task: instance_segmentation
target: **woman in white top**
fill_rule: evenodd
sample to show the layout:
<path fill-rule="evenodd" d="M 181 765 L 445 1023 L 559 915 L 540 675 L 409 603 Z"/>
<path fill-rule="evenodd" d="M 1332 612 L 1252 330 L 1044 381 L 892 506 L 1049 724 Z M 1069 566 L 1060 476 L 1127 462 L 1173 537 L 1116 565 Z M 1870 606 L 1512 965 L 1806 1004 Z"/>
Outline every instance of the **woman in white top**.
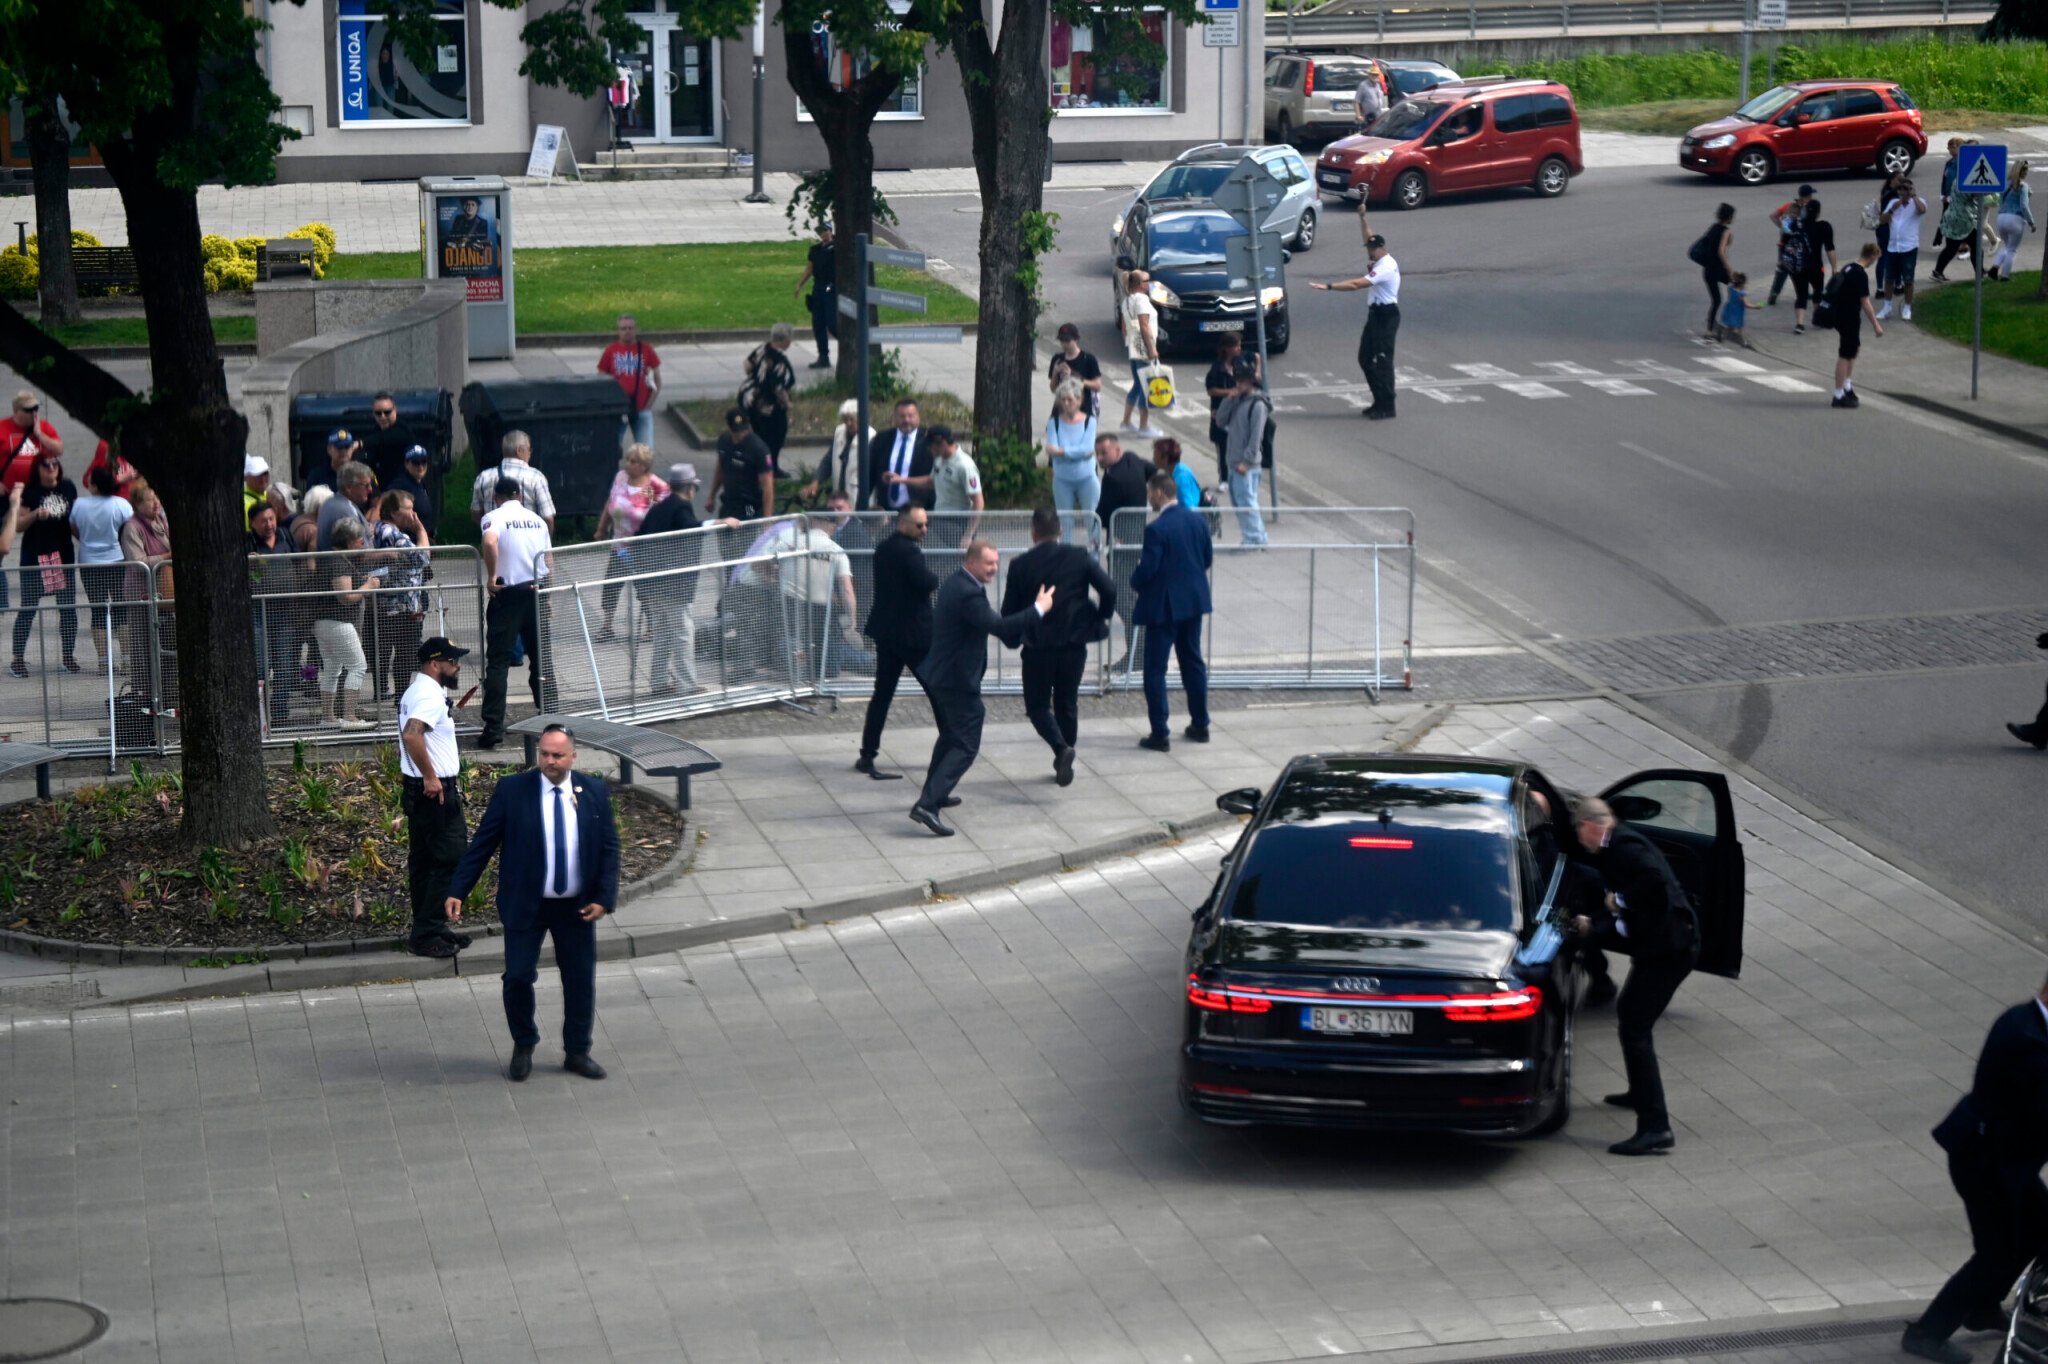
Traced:
<path fill-rule="evenodd" d="M 1147 294 L 1150 281 L 1145 270 L 1135 269 L 1128 273 L 1126 283 L 1127 290 L 1121 311 L 1124 337 L 1133 378 L 1121 424 L 1123 429 L 1147 437 L 1156 437 L 1164 433 L 1152 430 L 1140 370 L 1158 360 L 1157 311 Z M 1142 407 L 1146 414 L 1144 427 L 1133 426 L 1133 416 Z"/>
<path fill-rule="evenodd" d="M 78 542 L 79 572 L 90 604 L 89 625 L 102 673 L 110 666 L 109 628 L 118 629 L 126 614 L 123 606 L 124 554 L 120 538 L 121 530 L 134 515 L 133 505 L 116 493 L 117 483 L 113 469 L 103 464 L 88 471 L 88 491 L 77 499 L 70 511 L 71 530 Z"/>
<path fill-rule="evenodd" d="M 1063 534 L 1072 537 L 1074 513 L 1094 513 L 1100 500 L 1101 484 L 1094 455 L 1097 420 L 1085 412 L 1085 391 L 1080 381 L 1068 377 L 1057 386 L 1054 393 L 1055 408 L 1046 425 L 1044 448 L 1051 475 L 1054 507 L 1060 514 Z"/>
<path fill-rule="evenodd" d="M 2014 167 L 2008 189 L 2001 199 L 1995 225 L 2001 241 L 1999 249 L 1992 258 L 1988 273 L 1990 279 L 2009 282 L 2022 240 L 2027 229 L 2039 230 L 2031 209 L 2031 192 L 2026 182 L 2030 166 L 2028 161 L 2022 160 Z"/>
<path fill-rule="evenodd" d="M 859 404 L 855 398 L 843 402 L 839 410 L 840 423 L 834 428 L 828 452 L 801 491 L 801 496 L 807 503 L 814 499 L 822 484 L 828 500 L 833 494 L 843 494 L 853 501 L 858 501 L 857 463 L 876 434 L 870 425 L 863 436 L 858 436 Z"/>

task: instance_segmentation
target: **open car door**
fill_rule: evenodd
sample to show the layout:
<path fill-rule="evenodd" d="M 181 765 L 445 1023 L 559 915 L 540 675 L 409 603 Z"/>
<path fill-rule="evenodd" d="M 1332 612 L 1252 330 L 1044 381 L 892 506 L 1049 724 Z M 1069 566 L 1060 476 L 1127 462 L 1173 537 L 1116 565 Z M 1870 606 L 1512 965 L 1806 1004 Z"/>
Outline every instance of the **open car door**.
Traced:
<path fill-rule="evenodd" d="M 1742 957 L 1744 882 L 1744 854 L 1738 837 L 1728 782 L 1722 774 L 1678 769 L 1654 769 L 1633 774 L 1601 793 L 1617 817 L 1628 822 L 1661 850 L 1699 913 L 1701 938 L 1697 970 L 1731 978 L 1739 976 Z"/>

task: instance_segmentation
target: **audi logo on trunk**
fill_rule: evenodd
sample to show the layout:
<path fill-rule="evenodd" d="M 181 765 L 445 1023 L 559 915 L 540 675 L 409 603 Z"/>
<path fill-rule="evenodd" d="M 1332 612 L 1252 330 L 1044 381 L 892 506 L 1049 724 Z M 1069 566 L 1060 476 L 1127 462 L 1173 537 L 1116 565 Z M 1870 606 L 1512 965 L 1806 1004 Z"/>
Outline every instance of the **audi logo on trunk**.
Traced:
<path fill-rule="evenodd" d="M 1381 988 L 1380 978 L 1367 976 L 1337 978 L 1334 984 L 1336 989 L 1341 992 L 1364 994 L 1374 994 L 1379 992 Z"/>

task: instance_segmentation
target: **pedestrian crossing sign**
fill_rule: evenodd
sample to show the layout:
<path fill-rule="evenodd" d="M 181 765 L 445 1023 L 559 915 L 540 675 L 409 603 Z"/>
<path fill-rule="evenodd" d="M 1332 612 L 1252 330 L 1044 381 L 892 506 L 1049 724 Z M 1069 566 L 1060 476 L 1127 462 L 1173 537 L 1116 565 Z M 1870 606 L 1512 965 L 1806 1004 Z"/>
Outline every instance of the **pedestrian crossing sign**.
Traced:
<path fill-rule="evenodd" d="M 2007 148 L 2001 145 L 1967 144 L 1959 148 L 1956 185 L 1959 190 L 1975 193 L 2003 193 L 2007 188 Z"/>

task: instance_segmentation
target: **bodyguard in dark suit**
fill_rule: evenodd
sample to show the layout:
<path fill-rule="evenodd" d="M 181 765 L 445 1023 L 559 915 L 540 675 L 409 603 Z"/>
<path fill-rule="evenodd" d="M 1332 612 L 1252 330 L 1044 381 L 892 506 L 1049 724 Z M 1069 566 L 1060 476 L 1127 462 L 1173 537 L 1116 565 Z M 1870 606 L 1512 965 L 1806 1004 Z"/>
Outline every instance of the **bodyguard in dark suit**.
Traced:
<path fill-rule="evenodd" d="M 1575 811 L 1576 836 L 1584 859 L 1597 871 L 1607 890 L 1599 913 L 1574 918 L 1574 932 L 1603 948 L 1630 956 L 1632 965 L 1615 1007 L 1628 1087 L 1624 1093 L 1606 1096 L 1605 1103 L 1637 1112 L 1637 1133 L 1609 1147 L 1612 1154 L 1636 1156 L 1669 1150 L 1675 1145 L 1652 1037 L 1655 1024 L 1692 968 L 1698 956 L 1699 930 L 1690 901 L 1663 854 L 1643 835 L 1617 820 L 1605 802 L 1593 797 L 1579 802 Z"/>
<path fill-rule="evenodd" d="M 599 779 L 574 773 L 574 736 L 565 726 L 551 725 L 538 740 L 538 769 L 501 779 L 451 881 L 446 906 L 452 921 L 494 853 L 499 853 L 498 912 L 505 931 L 504 1005 L 515 1048 L 507 1073 L 514 1082 L 527 1079 L 539 1035 L 535 1020 L 534 988 L 543 938 L 552 937 L 564 992 L 565 1069 L 592 1079 L 604 1079 L 605 1071 L 591 1056 L 595 999 L 595 921 L 616 909 L 620 847 L 607 785 Z"/>
<path fill-rule="evenodd" d="M 932 595 L 939 583 L 924 561 L 921 546 L 929 527 L 927 510 L 913 503 L 897 513 L 895 529 L 876 546 L 873 556 L 873 596 L 864 632 L 875 643 L 875 685 L 863 727 L 861 748 L 854 769 L 880 781 L 899 779 L 901 774 L 875 768 L 881 736 L 903 671 L 916 669 L 926 655 L 932 637 Z"/>
<path fill-rule="evenodd" d="M 875 436 L 867 448 L 868 507 L 881 510 L 899 511 L 912 504 L 930 510 L 935 503 L 931 454 L 915 400 L 903 397 L 896 405 L 896 426 Z"/>
<path fill-rule="evenodd" d="M 962 567 L 941 583 L 932 615 L 931 647 L 916 672 L 930 699 L 939 731 L 920 798 L 910 811 L 910 818 L 941 837 L 954 833 L 938 812 L 958 802 L 951 794 L 978 755 L 985 712 L 981 692 L 990 635 L 1014 648 L 1031 622 L 1046 617 L 1055 600 L 1054 588 L 1041 586 L 1030 608 L 1000 618 L 987 600 L 986 585 L 995 578 L 999 553 L 988 541 L 975 540 L 967 546 Z"/>
<path fill-rule="evenodd" d="M 1144 518 L 1140 516 L 1117 517 L 1117 512 L 1147 507 L 1146 485 L 1153 471 L 1152 466 L 1134 452 L 1122 451 L 1117 435 L 1106 433 L 1097 436 L 1096 457 L 1101 486 L 1096 515 L 1110 544 L 1109 567 L 1119 593 L 1119 609 L 1126 625 L 1123 655 L 1112 666 L 1112 670 L 1125 670 L 1132 666 L 1130 652 L 1136 631 L 1131 619 L 1133 596 L 1130 590 L 1130 576 L 1138 561 Z"/>
<path fill-rule="evenodd" d="M 2005 1011 L 1991 1027 L 1978 1060 L 1971 1088 L 1932 1134 L 1947 1153 L 1951 1180 L 1964 1205 L 1972 1236 L 1973 1254 L 1936 1295 L 1918 1322 L 1907 1327 L 1901 1343 L 1906 1353 L 1945 1364 L 1966 1364 L 1971 1355 L 1948 1340 L 1957 1329 L 2005 1330 L 2000 1305 L 2007 1290 L 2032 1258 L 2048 1254 L 2048 1191 L 2040 1175 L 2048 1159 L 2048 982 L 2044 982 L 2035 998 Z"/>
<path fill-rule="evenodd" d="M 1162 472 L 1153 474 L 1147 485 L 1148 504 L 1156 514 L 1145 530 L 1141 558 L 1131 577 L 1136 596 L 1132 620 L 1144 630 L 1144 690 L 1151 731 L 1139 745 L 1162 753 L 1170 749 L 1165 671 L 1169 649 L 1177 660 L 1191 719 L 1183 734 L 1195 742 L 1208 742 L 1207 669 L 1200 652 L 1202 620 L 1212 609 L 1208 575 L 1214 553 L 1206 520 L 1180 503 L 1174 476 Z"/>
<path fill-rule="evenodd" d="M 1105 638 L 1116 601 L 1116 586 L 1092 556 L 1078 546 L 1063 542 L 1059 514 L 1047 506 L 1033 510 L 1031 525 L 1033 548 L 1011 561 L 1000 613 L 1006 617 L 1027 610 L 1041 587 L 1053 587 L 1056 605 L 1047 615 L 1028 626 L 1022 642 L 1022 689 L 1026 712 L 1035 730 L 1053 750 L 1055 779 L 1059 786 L 1071 785 L 1078 732 L 1078 692 L 1086 667 L 1089 647 Z M 1088 592 L 1093 588 L 1096 602 L 1091 606 Z"/>

